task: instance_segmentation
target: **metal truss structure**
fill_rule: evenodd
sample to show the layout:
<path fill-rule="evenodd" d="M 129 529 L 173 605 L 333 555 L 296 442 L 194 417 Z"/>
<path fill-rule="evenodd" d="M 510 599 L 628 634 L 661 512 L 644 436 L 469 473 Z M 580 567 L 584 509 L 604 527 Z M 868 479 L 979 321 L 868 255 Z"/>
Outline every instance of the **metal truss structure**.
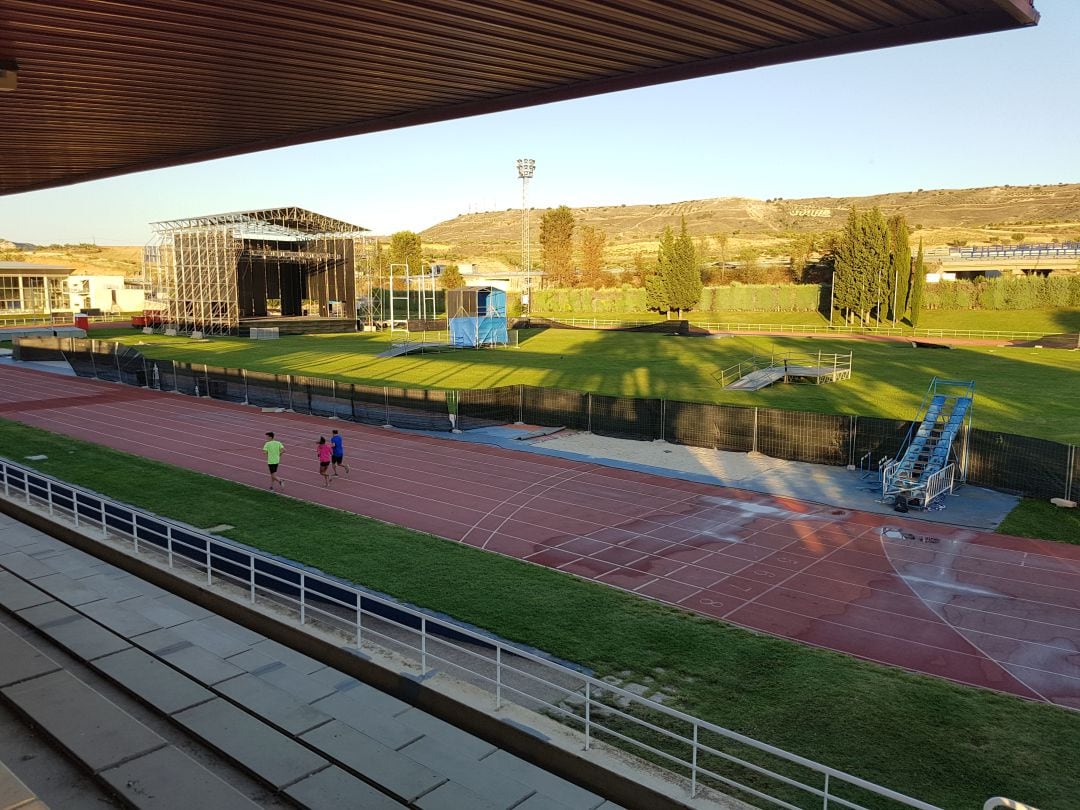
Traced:
<path fill-rule="evenodd" d="M 377 241 L 372 241 L 365 237 L 357 239 L 355 251 L 356 265 L 357 319 L 364 331 L 375 331 L 383 320 L 383 292 L 385 280 L 379 269 L 378 255 L 379 246 Z"/>
<path fill-rule="evenodd" d="M 144 252 L 144 271 L 153 288 L 152 301 L 158 304 L 164 324 L 182 333 L 201 332 L 208 335 L 234 334 L 238 331 L 241 312 L 238 293 L 238 266 L 242 253 L 245 258 L 294 263 L 306 268 L 324 268 L 352 261 L 352 244 L 367 229 L 296 207 L 289 207 L 195 217 L 150 223 L 156 235 Z"/>

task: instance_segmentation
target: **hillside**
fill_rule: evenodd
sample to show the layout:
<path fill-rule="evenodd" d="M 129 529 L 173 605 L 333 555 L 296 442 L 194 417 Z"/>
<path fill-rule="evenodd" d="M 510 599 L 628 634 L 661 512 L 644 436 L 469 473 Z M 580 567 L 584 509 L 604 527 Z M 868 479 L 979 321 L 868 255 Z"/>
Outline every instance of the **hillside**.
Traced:
<path fill-rule="evenodd" d="M 748 242 L 763 247 L 798 233 L 821 233 L 842 227 L 849 207 L 866 208 L 877 205 L 886 215 L 903 213 L 929 248 L 959 239 L 974 243 L 1008 239 L 1019 230 L 1030 240 L 1080 239 L 1080 183 L 1044 186 L 1001 186 L 972 189 L 922 190 L 858 197 L 756 200 L 730 197 L 662 204 L 607 206 L 573 209 L 579 224 L 597 227 L 608 235 L 608 249 L 613 258 L 642 249 L 654 249 L 658 235 L 667 227 L 677 228 L 683 216 L 692 235 L 711 237 L 722 232 L 732 236 L 731 248 Z M 520 211 L 512 210 L 467 214 L 436 225 L 421 233 L 425 243 L 438 252 L 465 257 L 504 253 L 513 256 L 520 236 Z M 531 228 L 538 235 L 542 210 L 532 211 Z"/>
<path fill-rule="evenodd" d="M 0 240 L 0 259 L 71 267 L 76 274 L 95 275 L 122 275 L 128 278 L 142 278 L 142 248 L 137 246 L 56 245 L 47 247 L 18 245 Z"/>

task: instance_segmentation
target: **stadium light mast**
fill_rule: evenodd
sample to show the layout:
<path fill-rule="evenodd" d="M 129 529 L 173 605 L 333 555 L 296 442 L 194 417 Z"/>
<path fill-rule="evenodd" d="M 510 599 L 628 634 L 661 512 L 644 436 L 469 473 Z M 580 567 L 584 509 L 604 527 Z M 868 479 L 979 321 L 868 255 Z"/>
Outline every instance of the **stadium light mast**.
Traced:
<path fill-rule="evenodd" d="M 524 274 L 522 280 L 522 314 L 526 315 L 530 314 L 532 285 L 530 243 L 529 210 L 527 204 L 527 188 L 529 180 L 533 177 L 535 168 L 535 160 L 526 158 L 516 160 L 518 177 L 522 180 L 522 270 Z"/>

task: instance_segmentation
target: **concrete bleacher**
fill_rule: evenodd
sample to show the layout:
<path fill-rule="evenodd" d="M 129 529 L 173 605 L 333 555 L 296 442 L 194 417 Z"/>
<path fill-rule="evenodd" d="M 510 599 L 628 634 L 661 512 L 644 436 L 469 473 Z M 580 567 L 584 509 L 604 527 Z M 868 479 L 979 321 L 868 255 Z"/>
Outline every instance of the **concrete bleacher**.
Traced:
<path fill-rule="evenodd" d="M 114 703 L 33 644 L 52 644 L 135 698 L 201 747 L 240 769 L 270 791 L 302 807 L 521 808 L 525 810 L 615 810 L 604 798 L 527 762 L 371 686 L 0 514 L 0 699 L 38 727 L 110 791 L 134 807 L 238 808 L 259 806 L 174 744 Z M 23 638 L 3 622 L 26 628 Z"/>

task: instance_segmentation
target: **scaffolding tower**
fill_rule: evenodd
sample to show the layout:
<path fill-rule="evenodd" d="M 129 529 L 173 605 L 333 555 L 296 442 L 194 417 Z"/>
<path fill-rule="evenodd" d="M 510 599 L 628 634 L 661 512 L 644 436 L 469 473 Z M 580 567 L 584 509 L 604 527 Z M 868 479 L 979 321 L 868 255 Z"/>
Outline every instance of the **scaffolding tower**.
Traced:
<path fill-rule="evenodd" d="M 355 320 L 354 242 L 367 229 L 296 207 L 203 216 L 151 223 L 155 236 L 144 252 L 144 271 L 153 288 L 153 299 L 160 304 L 165 324 L 182 333 L 201 332 L 209 335 L 236 334 L 243 316 L 267 316 L 269 299 L 278 299 L 282 315 L 308 315 Z M 278 296 L 272 296 L 267 268 L 278 268 Z M 281 267 L 290 269 L 288 290 L 281 276 Z M 289 305 L 283 305 L 288 292 Z"/>

